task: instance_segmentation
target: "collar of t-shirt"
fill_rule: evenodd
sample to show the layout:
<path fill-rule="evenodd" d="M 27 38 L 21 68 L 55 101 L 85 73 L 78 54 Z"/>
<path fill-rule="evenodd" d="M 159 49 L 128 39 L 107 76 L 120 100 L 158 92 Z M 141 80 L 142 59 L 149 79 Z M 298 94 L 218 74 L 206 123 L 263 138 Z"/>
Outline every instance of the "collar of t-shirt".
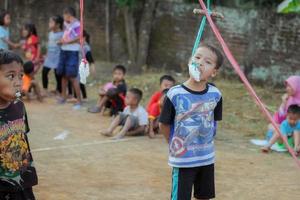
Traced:
<path fill-rule="evenodd" d="M 182 84 L 181 86 L 187 91 L 190 93 L 198 95 L 202 95 L 207 93 L 209 88 L 208 84 L 206 84 L 206 88 L 202 91 L 195 91 L 187 87 L 186 85 Z"/>

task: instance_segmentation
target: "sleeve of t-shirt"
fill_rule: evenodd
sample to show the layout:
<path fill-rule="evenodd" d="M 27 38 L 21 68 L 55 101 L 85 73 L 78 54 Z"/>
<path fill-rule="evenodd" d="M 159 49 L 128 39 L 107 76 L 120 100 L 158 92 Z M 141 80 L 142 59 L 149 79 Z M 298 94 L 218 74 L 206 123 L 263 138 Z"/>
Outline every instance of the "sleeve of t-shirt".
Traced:
<path fill-rule="evenodd" d="M 296 123 L 295 131 L 300 132 L 300 120 L 298 120 L 297 125 Z"/>
<path fill-rule="evenodd" d="M 139 117 L 138 115 L 139 121 L 139 125 L 142 126 L 149 124 L 148 123 L 148 113 L 143 109 L 141 109 L 139 113 Z"/>
<path fill-rule="evenodd" d="M 151 97 L 147 107 L 147 111 L 150 112 L 150 110 L 153 104 L 159 101 L 161 96 L 160 92 L 155 92 Z"/>
<path fill-rule="evenodd" d="M 127 90 L 127 87 L 125 83 L 121 83 L 123 84 L 119 84 L 117 87 L 117 90 L 119 94 L 121 93 L 122 94 L 126 94 Z"/>
<path fill-rule="evenodd" d="M 169 98 L 170 97 L 166 97 L 163 104 L 162 110 L 160 115 L 159 122 L 161 122 L 161 123 L 170 125 L 173 124 L 175 117 L 176 112 L 173 104 Z"/>
<path fill-rule="evenodd" d="M 88 63 L 92 64 L 90 63 L 94 63 L 94 61 L 91 51 L 88 51 L 86 54 L 86 61 L 87 59 Z"/>
<path fill-rule="evenodd" d="M 217 104 L 217 105 L 214 110 L 214 120 L 217 121 L 221 121 L 222 119 L 222 100 L 223 102 L 222 96 L 221 98 Z"/>

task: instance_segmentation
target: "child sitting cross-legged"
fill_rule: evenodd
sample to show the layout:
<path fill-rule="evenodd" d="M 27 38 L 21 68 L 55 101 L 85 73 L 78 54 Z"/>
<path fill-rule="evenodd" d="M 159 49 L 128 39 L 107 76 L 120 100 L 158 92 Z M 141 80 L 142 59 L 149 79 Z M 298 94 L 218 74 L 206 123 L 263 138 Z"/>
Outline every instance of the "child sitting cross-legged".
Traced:
<path fill-rule="evenodd" d="M 298 156 L 300 152 L 300 107 L 297 105 L 290 105 L 288 108 L 287 112 L 287 116 L 286 120 L 283 121 L 280 126 L 280 130 L 283 136 L 284 137 L 285 137 L 288 142 L 290 146 L 294 146 L 294 150 Z M 279 146 L 283 144 L 282 138 L 281 140 L 280 137 L 277 133 L 274 133 L 267 146 L 263 147 L 262 151 L 266 153 L 270 151 L 272 145 L 278 142 Z"/>
<path fill-rule="evenodd" d="M 140 105 L 139 104 L 142 98 L 142 91 L 136 88 L 131 88 L 128 92 L 125 99 L 126 106 L 123 112 L 121 112 L 115 117 L 110 126 L 107 130 L 103 131 L 101 131 L 102 134 L 106 136 L 112 136 L 113 133 L 116 128 L 121 125 L 123 127 L 117 135 L 112 138 L 115 139 L 120 139 L 124 137 L 125 135 L 130 136 L 138 135 L 143 134 L 145 133 L 148 122 L 148 115 L 145 109 Z"/>

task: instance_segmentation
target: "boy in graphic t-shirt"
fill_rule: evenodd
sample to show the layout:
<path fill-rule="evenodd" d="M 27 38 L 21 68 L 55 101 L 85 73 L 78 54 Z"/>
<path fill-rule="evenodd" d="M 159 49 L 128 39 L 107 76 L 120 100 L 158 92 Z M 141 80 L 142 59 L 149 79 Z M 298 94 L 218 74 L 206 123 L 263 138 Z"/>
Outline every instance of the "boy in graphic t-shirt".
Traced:
<path fill-rule="evenodd" d="M 0 50 L 0 200 L 34 200 L 35 198 L 32 189 L 33 185 L 37 185 L 37 176 L 30 150 L 27 134 L 29 133 L 29 129 L 27 117 L 24 105 L 21 101 L 16 100 L 17 93 L 20 93 L 21 89 L 23 72 L 22 61 L 19 56 L 9 51 Z"/>
<path fill-rule="evenodd" d="M 167 94 L 160 117 L 160 130 L 165 136 L 169 144 L 169 165 L 173 167 L 172 182 L 172 200 L 191 200 L 192 189 L 194 188 L 194 197 L 197 199 L 210 199 L 215 197 L 214 170 L 215 155 L 214 144 L 214 137 L 216 130 L 216 121 L 222 120 L 222 96 L 220 91 L 214 86 L 208 83 L 209 78 L 216 76 L 218 70 L 221 66 L 223 61 L 223 56 L 217 49 L 209 45 L 201 45 L 197 50 L 189 63 L 190 77 L 187 81 L 170 89 Z"/>

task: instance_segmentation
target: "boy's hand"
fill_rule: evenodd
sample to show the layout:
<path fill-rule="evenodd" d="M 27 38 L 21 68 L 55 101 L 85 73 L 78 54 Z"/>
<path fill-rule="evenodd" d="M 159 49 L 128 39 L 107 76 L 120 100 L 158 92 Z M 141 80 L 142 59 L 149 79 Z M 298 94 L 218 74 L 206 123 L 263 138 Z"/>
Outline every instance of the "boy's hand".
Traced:
<path fill-rule="evenodd" d="M 61 39 L 57 41 L 57 44 L 60 45 L 66 44 L 67 43 L 63 40 L 65 39 Z"/>

